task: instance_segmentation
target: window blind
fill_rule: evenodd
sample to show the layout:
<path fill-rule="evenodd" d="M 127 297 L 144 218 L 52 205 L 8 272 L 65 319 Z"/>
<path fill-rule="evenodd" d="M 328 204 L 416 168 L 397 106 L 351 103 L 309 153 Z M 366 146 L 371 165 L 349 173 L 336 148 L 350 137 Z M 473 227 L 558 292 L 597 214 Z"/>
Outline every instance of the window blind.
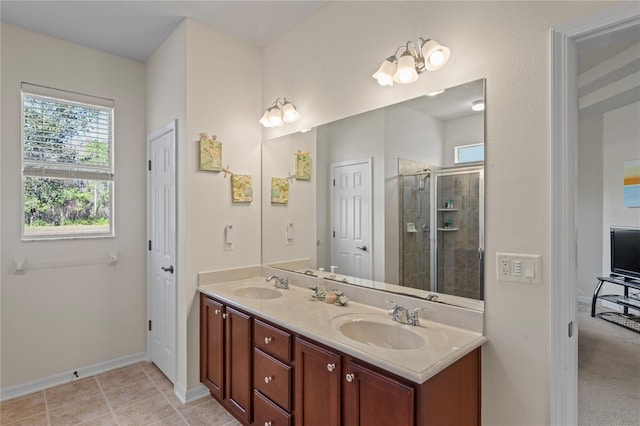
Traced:
<path fill-rule="evenodd" d="M 23 174 L 29 176 L 42 176 L 66 178 L 108 180 L 113 180 L 113 101 L 27 84 L 22 85 L 23 114 Z"/>

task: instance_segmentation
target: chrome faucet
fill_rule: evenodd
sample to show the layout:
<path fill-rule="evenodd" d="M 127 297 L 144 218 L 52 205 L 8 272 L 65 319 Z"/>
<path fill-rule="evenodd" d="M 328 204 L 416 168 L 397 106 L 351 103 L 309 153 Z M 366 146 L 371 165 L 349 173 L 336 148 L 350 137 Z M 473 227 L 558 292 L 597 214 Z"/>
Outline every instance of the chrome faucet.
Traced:
<path fill-rule="evenodd" d="M 396 303 L 392 301 L 386 301 L 393 304 L 392 308 L 388 311 L 388 315 L 391 316 L 394 321 L 405 324 L 408 324 L 408 310 L 404 307 L 400 306 Z"/>
<path fill-rule="evenodd" d="M 290 288 L 289 287 L 287 278 L 282 278 L 275 275 L 274 275 L 267 277 L 266 281 L 269 282 L 275 279 L 276 281 L 277 282 L 273 285 L 277 288 L 286 289 Z"/>
<path fill-rule="evenodd" d="M 419 311 L 426 311 L 426 308 L 416 308 L 410 311 L 407 308 L 400 306 L 396 303 L 392 301 L 386 301 L 393 304 L 392 308 L 388 312 L 388 314 L 394 321 L 412 326 L 416 326 L 420 325 L 419 320 Z"/>

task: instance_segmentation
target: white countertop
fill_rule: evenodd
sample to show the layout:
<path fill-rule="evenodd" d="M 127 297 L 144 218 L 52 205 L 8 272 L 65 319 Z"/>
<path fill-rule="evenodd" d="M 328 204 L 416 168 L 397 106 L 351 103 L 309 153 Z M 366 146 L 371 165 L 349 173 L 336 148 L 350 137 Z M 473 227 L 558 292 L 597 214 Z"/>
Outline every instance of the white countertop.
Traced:
<path fill-rule="evenodd" d="M 233 291 L 243 287 L 255 287 L 274 288 L 271 283 L 266 283 L 264 277 L 250 278 L 200 286 L 199 291 L 287 329 L 384 369 L 417 383 L 422 383 L 480 346 L 488 340 L 482 334 L 426 320 L 421 318 L 419 326 L 411 326 L 393 322 L 385 311 L 352 301 L 346 306 L 338 306 L 312 300 L 312 291 L 291 285 L 289 290 L 277 289 L 283 296 L 271 299 L 259 299 L 237 296 Z M 338 324 L 349 314 L 359 314 L 383 323 L 407 329 L 423 337 L 427 344 L 419 349 L 397 350 L 368 345 L 346 337 L 338 329 Z"/>

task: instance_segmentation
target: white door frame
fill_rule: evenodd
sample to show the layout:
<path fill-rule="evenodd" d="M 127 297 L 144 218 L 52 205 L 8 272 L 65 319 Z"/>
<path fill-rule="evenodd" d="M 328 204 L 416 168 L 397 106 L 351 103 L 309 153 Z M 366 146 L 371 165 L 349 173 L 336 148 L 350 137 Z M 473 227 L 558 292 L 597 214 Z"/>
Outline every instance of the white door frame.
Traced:
<path fill-rule="evenodd" d="M 173 147 L 175 158 L 177 160 L 177 120 L 173 120 L 159 129 L 148 134 L 146 143 L 147 155 L 147 165 L 151 160 L 151 141 L 152 141 L 165 134 L 173 132 L 174 136 Z M 147 251 L 147 277 L 146 281 L 147 289 L 147 324 L 150 320 L 151 293 L 150 291 L 151 263 L 148 249 Z M 151 179 L 150 174 L 147 174 L 147 232 L 147 241 L 151 240 L 150 212 L 151 198 Z M 176 305 L 176 317 L 174 321 L 169 323 L 174 327 L 173 337 L 175 335 L 174 350 L 176 360 L 175 370 L 177 374 L 177 275 L 174 272 L 173 276 L 176 281 L 175 285 L 176 291 L 175 299 Z M 174 219 L 176 222 L 174 228 L 177 234 L 177 161 L 174 179 L 175 190 L 176 196 L 175 200 L 176 206 L 176 214 Z M 151 361 L 151 333 L 147 332 L 147 361 Z M 177 236 L 175 237 L 176 247 L 174 247 L 174 255 L 173 263 L 174 269 L 177 265 Z M 175 379 L 174 386 L 177 382 L 177 376 Z"/>
<path fill-rule="evenodd" d="M 373 220 L 373 184 L 373 158 L 363 158 L 363 159 L 340 161 L 330 163 L 330 179 L 335 179 L 335 168 L 363 163 L 368 163 L 369 181 L 369 209 L 368 213 L 369 227 L 369 253 L 370 257 L 369 266 L 369 279 L 373 281 L 374 248 L 374 236 L 373 231 L 374 227 Z M 330 184 L 330 227 L 329 232 L 331 233 L 335 230 L 334 221 L 334 196 L 335 186 Z M 334 238 L 331 238 L 331 245 L 329 259 L 333 263 L 334 249 Z"/>
<path fill-rule="evenodd" d="M 576 227 L 575 213 L 577 192 L 578 107 L 577 96 L 577 53 L 576 44 L 589 42 L 597 37 L 640 23 L 640 9 L 637 2 L 632 1 L 600 12 L 592 16 L 552 29 L 550 33 L 550 172 L 550 261 L 549 292 L 550 400 L 550 425 L 573 425 L 578 423 L 578 373 L 576 312 L 577 294 L 576 272 L 577 266 Z M 569 324 L 573 324 L 573 338 L 568 337 Z"/>

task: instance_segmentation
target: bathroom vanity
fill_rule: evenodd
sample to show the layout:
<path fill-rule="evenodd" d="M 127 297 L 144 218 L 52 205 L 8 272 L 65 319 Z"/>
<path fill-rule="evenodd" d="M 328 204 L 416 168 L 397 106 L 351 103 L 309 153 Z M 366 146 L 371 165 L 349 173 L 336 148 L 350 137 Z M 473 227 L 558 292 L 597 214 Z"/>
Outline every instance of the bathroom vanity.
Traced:
<path fill-rule="evenodd" d="M 481 346 L 486 340 L 481 334 L 423 319 L 418 327 L 394 322 L 384 310 L 354 302 L 342 307 L 312 300 L 310 290 L 294 286 L 287 290 L 274 288 L 261 277 L 200 286 L 200 379 L 225 408 L 245 425 L 363 425 L 382 424 L 405 425 L 480 424 Z"/>

